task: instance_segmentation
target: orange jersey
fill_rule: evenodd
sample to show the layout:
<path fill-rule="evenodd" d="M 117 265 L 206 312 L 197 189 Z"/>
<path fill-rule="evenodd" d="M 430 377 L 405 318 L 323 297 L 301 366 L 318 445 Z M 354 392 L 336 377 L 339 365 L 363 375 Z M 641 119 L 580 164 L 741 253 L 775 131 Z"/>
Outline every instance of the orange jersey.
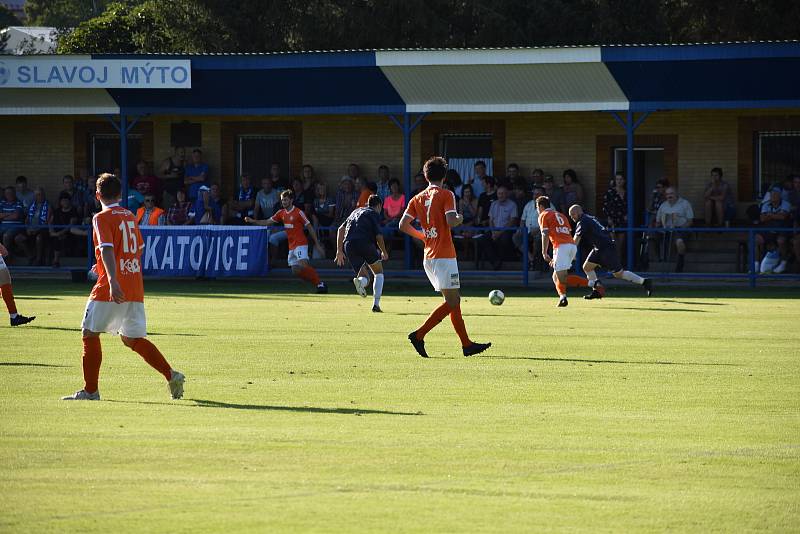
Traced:
<path fill-rule="evenodd" d="M 361 192 L 357 201 L 357 207 L 367 207 L 369 197 L 373 194 L 368 188 L 364 187 L 364 188 Z"/>
<path fill-rule="evenodd" d="M 454 192 L 435 185 L 430 186 L 412 198 L 405 212 L 404 217 L 407 215 L 419 221 L 425 238 L 425 258 L 432 259 L 456 258 L 456 254 L 451 231 L 446 219 L 446 213 L 457 213 Z"/>
<path fill-rule="evenodd" d="M 547 234 L 554 249 L 558 248 L 562 244 L 575 244 L 571 234 L 571 227 L 566 216 L 554 210 L 546 210 L 539 215 L 539 225 L 540 229 L 547 230 Z"/>
<path fill-rule="evenodd" d="M 304 231 L 305 226 L 310 222 L 303 211 L 293 205 L 289 210 L 281 209 L 274 215 L 271 218 L 274 222 L 283 224 L 288 238 L 289 250 L 308 244 Z"/>
<path fill-rule="evenodd" d="M 90 300 L 101 301 L 111 301 L 110 286 L 107 273 L 103 264 L 101 250 L 107 247 L 112 247 L 114 252 L 116 275 L 126 301 L 135 302 L 143 302 L 144 293 L 143 288 L 143 279 L 141 269 L 141 253 L 144 246 L 144 241 L 135 220 L 135 215 L 125 208 L 116 204 L 107 207 L 93 217 L 93 240 L 95 247 L 97 280 L 90 294 Z"/>

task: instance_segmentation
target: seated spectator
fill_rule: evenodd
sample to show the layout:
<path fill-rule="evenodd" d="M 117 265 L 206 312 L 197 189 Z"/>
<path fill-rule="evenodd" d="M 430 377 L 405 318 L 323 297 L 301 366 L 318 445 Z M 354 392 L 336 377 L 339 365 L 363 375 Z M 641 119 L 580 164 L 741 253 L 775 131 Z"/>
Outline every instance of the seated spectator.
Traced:
<path fill-rule="evenodd" d="M 19 233 L 15 238 L 17 245 L 22 247 L 29 259 L 29 265 L 44 265 L 45 259 L 45 248 L 48 240 L 49 230 L 47 227 L 51 218 L 49 202 L 47 201 L 44 188 L 38 187 L 34 194 L 34 202 L 28 207 L 26 223 L 28 227 L 25 233 Z M 35 247 L 30 247 L 32 241 Z"/>
<path fill-rule="evenodd" d="M 419 173 L 414 176 L 413 183 L 413 189 L 409 197 L 412 198 L 427 188 L 428 184 L 425 178 L 423 173 Z"/>
<path fill-rule="evenodd" d="M 144 201 L 144 184 L 140 183 L 137 188 L 129 187 L 128 192 L 127 207 L 131 212 L 135 213 L 142 205 Z"/>
<path fill-rule="evenodd" d="M 356 163 L 352 163 L 348 165 L 346 177 L 347 175 L 355 183 L 361 177 L 360 172 L 360 168 Z"/>
<path fill-rule="evenodd" d="M 771 271 L 778 274 L 785 272 L 787 261 L 787 243 L 788 233 L 766 231 L 756 234 L 757 259 L 764 257 L 766 252 L 771 252 L 777 261 L 777 264 L 768 269 L 763 268 L 764 264 L 758 269 L 762 272 Z M 770 201 L 762 206 L 760 217 L 760 226 L 766 229 L 773 228 L 789 228 L 793 224 L 790 217 L 791 209 L 790 203 L 782 198 L 782 190 L 780 186 L 775 186 L 770 192 Z"/>
<path fill-rule="evenodd" d="M 453 191 L 456 196 L 460 197 L 462 193 L 463 183 L 461 178 L 458 172 L 454 169 L 448 169 L 445 176 L 444 183 L 447 188 Z"/>
<path fill-rule="evenodd" d="M 715 226 L 729 226 L 730 221 L 734 219 L 736 214 L 736 208 L 732 192 L 727 182 L 722 179 L 723 173 L 722 168 L 716 167 L 711 170 L 711 180 L 704 191 L 705 223 L 708 227 Z"/>
<path fill-rule="evenodd" d="M 173 154 L 162 161 L 160 170 L 161 188 L 164 197 L 163 199 L 164 205 L 171 205 L 175 202 L 177 191 L 184 188 L 184 184 L 186 160 L 185 148 L 181 147 L 173 147 Z"/>
<path fill-rule="evenodd" d="M 221 196 L 218 183 L 212 183 L 208 190 L 202 189 L 198 191 L 198 196 L 194 204 L 193 210 L 190 213 L 190 217 L 196 225 L 215 225 L 220 224 L 224 202 Z"/>
<path fill-rule="evenodd" d="M 794 175 L 792 179 L 793 186 L 789 196 L 789 200 L 792 211 L 791 217 L 795 231 L 792 240 L 792 246 L 794 254 L 794 268 L 795 272 L 800 272 L 800 233 L 797 232 L 800 230 L 800 175 Z"/>
<path fill-rule="evenodd" d="M 468 184 L 464 184 L 461 189 L 462 194 L 458 202 L 458 212 L 463 218 L 462 226 L 474 226 L 477 221 L 479 210 L 478 199 L 475 197 L 473 187 Z"/>
<path fill-rule="evenodd" d="M 184 168 L 184 185 L 187 189 L 189 200 L 194 203 L 197 199 L 201 189 L 205 187 L 204 191 L 208 193 L 209 167 L 202 159 L 202 151 L 199 149 L 193 149 L 191 156 L 191 162 Z"/>
<path fill-rule="evenodd" d="M 53 212 L 50 222 L 51 226 L 49 233 L 50 242 L 54 253 L 52 264 L 53 267 L 60 267 L 60 260 L 62 255 L 66 255 L 71 251 L 73 243 L 72 234 L 68 225 L 77 225 L 80 219 L 78 211 L 74 206 L 69 192 L 65 190 L 60 193 L 59 198 L 59 205 Z"/>
<path fill-rule="evenodd" d="M 501 268 L 503 260 L 513 255 L 513 230 L 497 229 L 508 227 L 514 227 L 518 225 L 518 213 L 516 203 L 509 198 L 509 189 L 503 185 L 496 190 L 497 199 L 491 203 L 489 211 L 489 225 L 491 229 L 489 233 L 484 235 L 482 246 L 488 259 L 496 270 Z"/>
<path fill-rule="evenodd" d="M 139 226 L 162 226 L 166 224 L 166 215 L 164 210 L 157 205 L 155 193 L 147 193 L 144 197 L 143 205 L 136 212 L 136 221 Z"/>
<path fill-rule="evenodd" d="M 352 211 L 356 208 L 358 200 L 358 193 L 355 189 L 354 180 L 349 176 L 343 176 L 340 181 L 339 189 L 336 195 L 336 204 L 334 225 L 339 225 L 346 220 Z"/>
<path fill-rule="evenodd" d="M 530 199 L 527 191 L 526 190 L 526 183 L 524 178 L 518 176 L 513 184 L 511 192 L 511 198 L 517 205 L 518 213 L 521 214 L 524 208 Z"/>
<path fill-rule="evenodd" d="M 781 199 L 788 201 L 793 189 L 793 175 L 789 175 L 780 183 L 776 182 L 772 184 L 767 188 L 760 205 L 766 204 L 771 201 L 771 195 L 773 188 L 778 187 L 781 191 Z"/>
<path fill-rule="evenodd" d="M 478 198 L 478 213 L 476 225 L 485 226 L 489 223 L 489 211 L 492 203 L 498 198 L 496 184 L 494 177 L 484 175 L 482 178 L 482 187 L 483 191 Z M 473 190 L 475 189 L 473 185 Z"/>
<path fill-rule="evenodd" d="M 476 195 L 480 199 L 481 194 L 484 192 L 484 180 L 487 176 L 487 166 L 484 160 L 477 160 L 473 166 L 473 176 L 465 180 L 465 183 L 471 184 Z M 496 180 L 492 177 L 492 183 L 496 184 Z"/>
<path fill-rule="evenodd" d="M 373 193 L 369 186 L 369 183 L 365 179 L 361 178 L 357 178 L 354 182 L 355 190 L 358 195 L 356 207 L 366 207 L 368 199 Z M 377 187 L 374 188 L 377 190 Z"/>
<path fill-rule="evenodd" d="M 87 178 L 86 189 L 83 194 L 84 194 L 85 203 L 82 221 L 83 226 L 75 226 L 70 228 L 70 233 L 75 236 L 86 237 L 89 233 L 89 226 L 91 228 L 93 216 L 103 210 L 102 203 L 97 199 L 96 188 L 97 177 L 90 174 Z"/>
<path fill-rule="evenodd" d="M 399 222 L 405 209 L 406 201 L 405 195 L 402 194 L 399 180 L 394 179 L 389 180 L 390 193 L 383 201 L 382 217 L 383 233 L 385 237 L 390 237 L 396 234 L 399 226 Z"/>
<path fill-rule="evenodd" d="M 524 252 L 523 244 L 524 246 L 523 232 L 527 232 L 528 236 L 528 245 L 529 249 L 528 266 L 529 269 L 534 269 L 538 267 L 540 270 L 546 267 L 541 256 L 541 238 L 536 200 L 545 193 L 543 187 L 535 187 L 533 190 L 533 198 L 524 206 L 520 220 L 520 229 L 514 234 L 513 239 L 514 244 L 520 252 Z"/>
<path fill-rule="evenodd" d="M 688 230 L 693 224 L 694 213 L 691 204 L 685 199 L 679 196 L 674 186 L 666 189 L 666 201 L 662 203 L 656 215 L 656 226 L 672 230 L 666 234 L 664 242 L 668 244 L 670 240 L 674 241 L 678 257 L 676 267 L 676 272 L 682 272 L 684 268 L 684 261 L 686 250 L 686 242 L 691 234 Z"/>
<path fill-rule="evenodd" d="M 34 191 L 28 188 L 28 182 L 26 176 L 18 176 L 15 183 L 16 189 L 16 197 L 22 202 L 26 212 L 34 201 L 35 197 Z"/>
<path fill-rule="evenodd" d="M 188 200 L 185 190 L 181 188 L 176 191 L 176 199 L 172 206 L 168 210 L 166 221 L 168 225 L 186 225 L 191 224 L 191 222 L 189 214 L 192 209 L 192 205 Z"/>
<path fill-rule="evenodd" d="M 84 212 L 84 217 L 89 214 L 88 212 L 92 210 L 92 206 L 95 202 L 99 203 L 96 198 L 96 186 L 97 176 L 91 175 L 87 177 L 86 189 L 83 193 L 84 200 L 83 202 L 85 207 Z"/>
<path fill-rule="evenodd" d="M 387 198 L 391 193 L 390 184 L 389 184 L 391 177 L 389 167 L 385 165 L 380 165 L 378 168 L 377 177 L 375 181 L 377 194 L 383 199 Z"/>
<path fill-rule="evenodd" d="M 16 196 L 16 191 L 15 187 L 9 186 L 4 189 L 4 195 L 0 203 L 0 240 L 11 256 L 12 246 L 15 241 L 15 237 L 20 233 L 24 233 L 25 213 L 23 203 Z"/>
<path fill-rule="evenodd" d="M 140 160 L 136 165 L 137 175 L 132 179 L 130 183 L 132 187 L 137 189 L 144 195 L 151 194 L 155 195 L 156 199 L 160 199 L 162 193 L 160 180 L 155 176 L 150 173 L 148 164 L 144 160 Z M 143 188 L 139 188 L 139 184 L 143 184 Z"/>
<path fill-rule="evenodd" d="M 572 169 L 567 169 L 562 173 L 563 184 L 561 188 L 562 194 L 561 202 L 564 212 L 567 212 L 572 205 L 579 204 L 583 204 L 584 195 L 582 185 L 579 183 L 576 172 Z"/>
<path fill-rule="evenodd" d="M 647 210 L 648 216 L 648 226 L 653 227 L 656 225 L 656 214 L 661 204 L 666 200 L 665 193 L 666 189 L 670 186 L 669 180 L 661 178 L 657 181 L 651 194 L 651 201 Z"/>
<path fill-rule="evenodd" d="M 240 184 L 236 196 L 224 206 L 223 217 L 225 224 L 240 225 L 244 225 L 244 217 L 253 217 L 255 212 L 256 194 L 255 188 L 251 184 L 250 174 L 246 173 L 241 174 Z"/>
<path fill-rule="evenodd" d="M 281 167 L 279 163 L 273 162 L 270 167 L 270 173 L 269 177 L 272 182 L 272 188 L 279 193 L 285 189 L 289 186 L 288 181 L 282 177 Z"/>
<path fill-rule="evenodd" d="M 564 212 L 563 203 L 563 193 L 560 187 L 555 185 L 554 177 L 551 175 L 544 175 L 542 186 L 546 195 L 550 199 L 552 208 L 563 213 Z"/>
<path fill-rule="evenodd" d="M 617 230 L 618 229 L 626 228 L 628 224 L 627 207 L 627 200 L 626 178 L 622 173 L 617 173 L 613 183 L 606 193 L 603 200 L 602 211 L 605 215 L 607 219 L 607 226 L 612 235 L 614 240 L 617 245 L 617 251 L 623 264 L 626 250 L 626 232 Z"/>
<path fill-rule="evenodd" d="M 335 233 L 331 233 L 331 228 L 334 224 L 336 205 L 335 200 L 328 195 L 327 184 L 320 182 L 315 184 L 315 195 L 313 204 L 312 221 L 315 228 L 317 229 L 318 235 L 323 242 L 330 242 Z"/>
<path fill-rule="evenodd" d="M 271 177 L 266 177 L 261 180 L 262 189 L 256 195 L 256 200 L 254 208 L 255 213 L 254 218 L 258 220 L 270 218 L 277 210 L 279 205 L 279 194 L 274 188 L 274 183 Z"/>
<path fill-rule="evenodd" d="M 78 215 L 82 217 L 85 205 L 85 198 L 84 193 L 76 188 L 73 177 L 70 175 L 65 175 L 62 180 L 63 185 L 63 189 L 60 194 L 66 193 L 69 195 L 71 204 L 75 209 Z"/>

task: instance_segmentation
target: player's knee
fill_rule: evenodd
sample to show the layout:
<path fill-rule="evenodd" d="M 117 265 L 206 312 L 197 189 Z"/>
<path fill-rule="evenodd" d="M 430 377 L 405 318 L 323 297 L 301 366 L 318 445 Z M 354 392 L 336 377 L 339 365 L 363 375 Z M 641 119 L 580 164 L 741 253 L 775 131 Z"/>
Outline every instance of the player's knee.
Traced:
<path fill-rule="evenodd" d="M 623 270 L 618 270 L 620 271 L 614 272 L 612 273 L 615 278 L 620 279 L 623 277 Z"/>
<path fill-rule="evenodd" d="M 131 338 L 124 336 L 120 336 L 121 340 L 124 345 L 132 350 L 133 350 L 139 338 Z"/>
<path fill-rule="evenodd" d="M 82 329 L 82 337 L 85 338 L 92 338 L 99 337 L 99 333 L 91 331 L 87 329 Z"/>

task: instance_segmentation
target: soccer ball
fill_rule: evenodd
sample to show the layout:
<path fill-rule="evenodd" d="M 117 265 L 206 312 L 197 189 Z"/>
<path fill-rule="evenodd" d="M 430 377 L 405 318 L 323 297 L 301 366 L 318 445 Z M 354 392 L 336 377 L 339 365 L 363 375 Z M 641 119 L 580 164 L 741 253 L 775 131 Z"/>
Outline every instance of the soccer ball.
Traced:
<path fill-rule="evenodd" d="M 505 299 L 505 294 L 500 290 L 496 289 L 489 292 L 489 300 L 492 305 L 498 305 L 496 306 L 502 305 Z"/>

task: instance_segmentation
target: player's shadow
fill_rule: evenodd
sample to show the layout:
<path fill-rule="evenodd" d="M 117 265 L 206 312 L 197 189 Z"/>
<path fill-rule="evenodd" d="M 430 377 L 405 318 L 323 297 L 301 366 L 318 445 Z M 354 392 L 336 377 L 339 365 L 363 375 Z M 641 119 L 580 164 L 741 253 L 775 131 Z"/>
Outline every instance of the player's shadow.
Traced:
<path fill-rule="evenodd" d="M 511 317 L 534 318 L 540 318 L 544 317 L 543 315 L 525 314 L 501 313 L 496 314 L 486 313 L 464 313 L 463 317 Z M 392 315 L 407 316 L 422 316 L 426 317 L 431 314 L 428 312 L 399 312 Z"/>
<path fill-rule="evenodd" d="M 670 303 L 679 304 L 691 305 L 708 306 L 726 306 L 730 304 L 725 303 L 700 302 L 684 301 L 669 299 L 660 299 L 655 301 L 656 302 Z"/>
<path fill-rule="evenodd" d="M 354 415 L 369 415 L 373 414 L 382 415 L 399 415 L 414 416 L 423 415 L 423 412 L 399 412 L 383 410 L 352 408 L 328 408 L 305 406 L 283 406 L 230 403 L 225 402 L 201 399 L 185 399 L 195 403 L 199 407 L 231 409 L 246 410 L 271 411 L 283 411 L 307 413 L 335 414 Z"/>
<path fill-rule="evenodd" d="M 644 307 L 628 307 L 614 306 L 606 309 L 632 310 L 637 311 L 648 310 L 646 311 L 665 312 L 679 312 L 702 313 L 710 313 L 706 310 L 693 309 L 685 308 L 666 308 Z"/>
<path fill-rule="evenodd" d="M 478 356 L 478 358 L 491 359 L 514 360 L 523 360 L 547 362 L 582 363 L 639 365 L 666 365 L 689 366 L 722 366 L 741 367 L 741 364 L 709 362 L 708 363 L 696 362 L 683 362 L 661 361 L 637 361 L 615 360 L 590 359 L 574 358 L 542 357 L 515 357 L 493 356 L 488 355 L 486 356 Z"/>
<path fill-rule="evenodd" d="M 40 367 L 63 368 L 71 367 L 67 365 L 47 364 L 39 363 L 23 362 L 0 362 L 0 366 L 17 367 Z"/>
<path fill-rule="evenodd" d="M 64 327 L 44 326 L 40 326 L 30 326 L 26 327 L 27 330 L 36 329 L 46 330 L 63 331 L 80 333 L 82 328 L 74 327 Z M 165 336 L 188 337 L 205 337 L 201 334 L 183 333 L 168 333 L 148 332 L 147 336 Z"/>

